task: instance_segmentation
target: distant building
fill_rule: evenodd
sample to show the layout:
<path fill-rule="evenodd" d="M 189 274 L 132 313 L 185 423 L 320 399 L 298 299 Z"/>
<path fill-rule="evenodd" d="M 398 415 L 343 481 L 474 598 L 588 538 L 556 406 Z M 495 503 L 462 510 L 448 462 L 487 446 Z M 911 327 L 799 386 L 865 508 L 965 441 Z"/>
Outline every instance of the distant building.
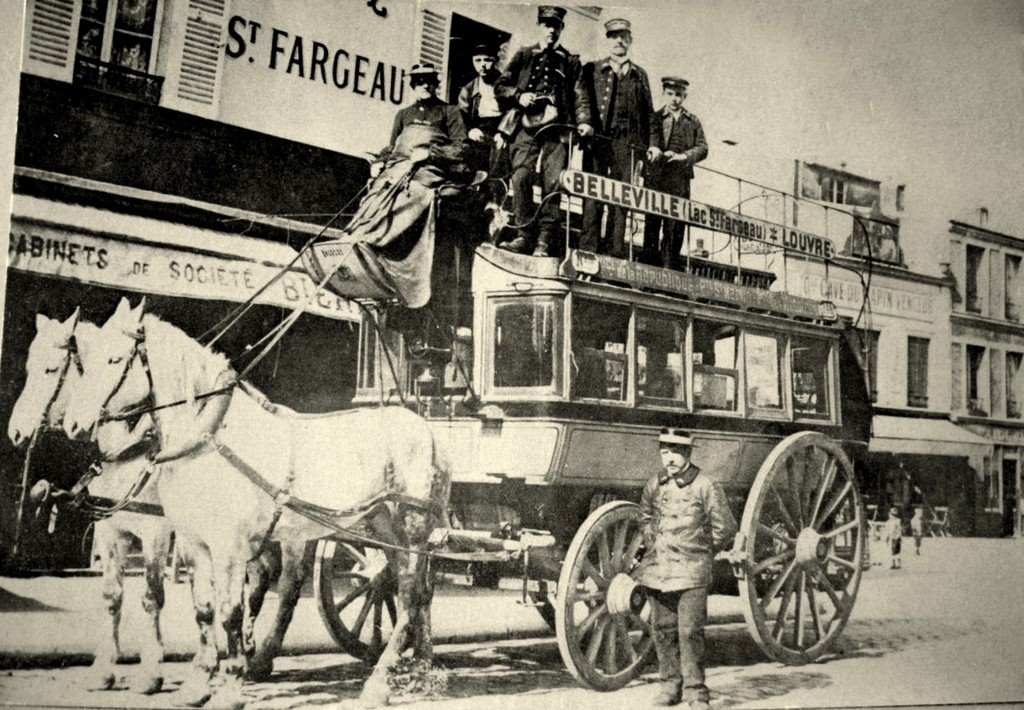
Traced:
<path fill-rule="evenodd" d="M 1021 535 L 1021 500 L 1024 492 L 1024 371 L 1024 274 L 1021 267 L 1024 260 L 1024 239 L 963 222 L 951 221 L 949 247 L 950 269 L 955 282 L 950 319 L 951 337 L 951 410 L 958 423 L 994 444 L 993 456 L 987 461 L 978 484 L 976 509 L 979 531 L 987 535 Z"/>

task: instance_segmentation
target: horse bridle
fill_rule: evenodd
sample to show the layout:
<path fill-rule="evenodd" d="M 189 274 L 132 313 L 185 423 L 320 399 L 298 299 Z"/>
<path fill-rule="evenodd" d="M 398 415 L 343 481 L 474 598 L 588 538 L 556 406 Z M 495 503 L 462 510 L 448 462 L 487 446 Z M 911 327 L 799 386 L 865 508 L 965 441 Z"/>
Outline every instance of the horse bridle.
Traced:
<path fill-rule="evenodd" d="M 58 349 L 65 350 L 65 356 L 56 385 L 41 413 L 36 430 L 59 428 L 51 425 L 48 422 L 50 411 L 57 400 L 64 386 L 72 361 L 79 375 L 83 375 L 84 371 L 77 347 L 77 343 L 73 331 L 63 343 L 55 346 Z"/>
<path fill-rule="evenodd" d="M 126 420 L 143 413 L 153 401 L 154 395 L 154 384 L 145 343 L 145 332 L 142 323 L 135 332 L 122 331 L 124 335 L 130 337 L 134 342 L 132 350 L 124 359 L 124 367 L 117 382 L 105 398 L 99 409 L 99 414 L 93 428 L 93 438 L 95 438 L 99 425 L 106 422 Z M 146 375 L 149 388 L 148 394 L 141 401 L 126 408 L 114 414 L 108 413 L 107 406 L 125 383 L 136 359 L 140 361 Z"/>

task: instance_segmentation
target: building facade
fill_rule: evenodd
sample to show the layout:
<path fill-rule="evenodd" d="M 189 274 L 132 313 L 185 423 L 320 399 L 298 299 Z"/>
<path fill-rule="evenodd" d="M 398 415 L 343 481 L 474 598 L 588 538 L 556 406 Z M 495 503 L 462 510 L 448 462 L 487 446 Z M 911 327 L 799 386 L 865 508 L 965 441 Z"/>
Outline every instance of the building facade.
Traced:
<path fill-rule="evenodd" d="M 963 222 L 951 221 L 949 233 L 950 270 L 956 282 L 950 318 L 951 410 L 960 425 L 989 440 L 995 448 L 987 462 L 977 490 L 977 514 L 980 530 L 991 536 L 1021 535 L 1021 514 L 1024 491 L 1024 377 L 1021 370 L 1024 358 L 1024 277 L 1020 268 L 1024 257 L 1024 239 Z"/>

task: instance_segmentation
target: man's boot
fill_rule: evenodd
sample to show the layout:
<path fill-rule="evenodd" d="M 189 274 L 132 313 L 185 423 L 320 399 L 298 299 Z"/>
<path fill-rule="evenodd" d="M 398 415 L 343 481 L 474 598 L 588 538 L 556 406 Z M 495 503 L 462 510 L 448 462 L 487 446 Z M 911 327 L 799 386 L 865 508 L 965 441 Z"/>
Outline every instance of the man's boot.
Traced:
<path fill-rule="evenodd" d="M 653 706 L 665 707 L 677 705 L 681 700 L 681 688 L 679 684 L 674 682 L 662 682 L 660 691 L 653 701 Z"/>
<path fill-rule="evenodd" d="M 549 245 L 550 243 L 549 236 L 545 234 L 541 234 L 535 247 L 532 253 L 533 256 L 538 257 L 545 257 L 549 256 Z"/>
<path fill-rule="evenodd" d="M 501 243 L 498 248 L 520 254 L 525 254 L 530 253 L 530 247 L 528 239 L 525 237 L 520 235 L 510 241 Z"/>

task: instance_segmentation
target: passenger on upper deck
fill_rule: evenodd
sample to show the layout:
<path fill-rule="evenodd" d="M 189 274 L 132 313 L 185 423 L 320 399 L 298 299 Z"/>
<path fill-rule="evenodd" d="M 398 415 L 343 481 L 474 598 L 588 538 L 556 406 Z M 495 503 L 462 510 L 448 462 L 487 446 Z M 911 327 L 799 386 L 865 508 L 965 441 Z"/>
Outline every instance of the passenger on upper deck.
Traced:
<path fill-rule="evenodd" d="M 690 197 L 690 182 L 694 175 L 693 165 L 707 158 L 708 148 L 703 129 L 698 118 L 681 107 L 687 95 L 688 81 L 677 77 L 664 77 L 662 81 L 665 104 L 655 115 L 655 121 L 662 127 L 658 133 L 662 155 L 649 169 L 645 178 L 645 187 L 686 198 Z M 684 231 L 683 223 L 648 214 L 645 217 L 644 243 L 640 261 L 670 268 L 679 268 Z M 659 234 L 664 224 L 664 231 L 659 248 Z"/>
<path fill-rule="evenodd" d="M 514 99 L 519 108 L 506 114 L 498 129 L 504 139 L 511 140 L 513 207 L 515 223 L 521 225 L 530 224 L 533 216 L 533 171 L 539 155 L 542 163 L 542 198 L 560 191 L 559 174 L 566 166 L 569 131 L 556 124 L 575 124 L 581 137 L 593 134 L 590 105 L 578 57 L 559 45 L 566 9 L 553 6 L 539 6 L 538 15 L 541 41 L 536 45 L 520 48 L 497 83 L 496 93 L 501 99 Z M 559 201 L 553 198 L 542 203 L 539 215 L 536 236 L 530 227 L 522 227 L 516 238 L 500 246 L 511 251 L 546 256 L 559 230 Z"/>
<path fill-rule="evenodd" d="M 513 106 L 509 99 L 501 99 L 496 95 L 495 86 L 500 74 L 498 70 L 496 53 L 489 45 L 480 44 L 474 50 L 472 60 L 477 76 L 461 88 L 458 99 L 458 106 L 468 131 L 470 164 L 474 170 L 486 171 L 492 178 L 506 172 L 497 164 L 501 152 L 495 144 L 498 126 L 505 111 Z"/>
<path fill-rule="evenodd" d="M 466 128 L 459 109 L 438 99 L 439 75 L 433 64 L 426 63 L 413 66 L 409 72 L 410 87 L 416 100 L 414 104 L 398 111 L 394 121 L 389 146 L 380 153 L 376 162 L 371 165 L 371 176 L 377 177 L 393 158 L 409 158 L 415 163 L 427 163 L 445 173 L 465 172 L 464 163 L 468 138 Z"/>
<path fill-rule="evenodd" d="M 609 57 L 584 65 L 583 72 L 590 94 L 595 132 L 591 145 L 588 169 L 616 180 L 631 182 L 637 160 L 656 160 L 661 154 L 660 143 L 661 121 L 655 119 L 650 83 L 646 72 L 628 58 L 633 39 L 630 21 L 623 19 L 612 19 L 604 24 L 609 46 Z M 626 210 L 618 206 L 611 206 L 606 231 L 601 235 L 601 222 L 604 204 L 595 200 L 586 200 L 584 204 L 583 231 L 580 248 L 621 258 L 628 257 L 624 239 L 626 224 Z"/>

